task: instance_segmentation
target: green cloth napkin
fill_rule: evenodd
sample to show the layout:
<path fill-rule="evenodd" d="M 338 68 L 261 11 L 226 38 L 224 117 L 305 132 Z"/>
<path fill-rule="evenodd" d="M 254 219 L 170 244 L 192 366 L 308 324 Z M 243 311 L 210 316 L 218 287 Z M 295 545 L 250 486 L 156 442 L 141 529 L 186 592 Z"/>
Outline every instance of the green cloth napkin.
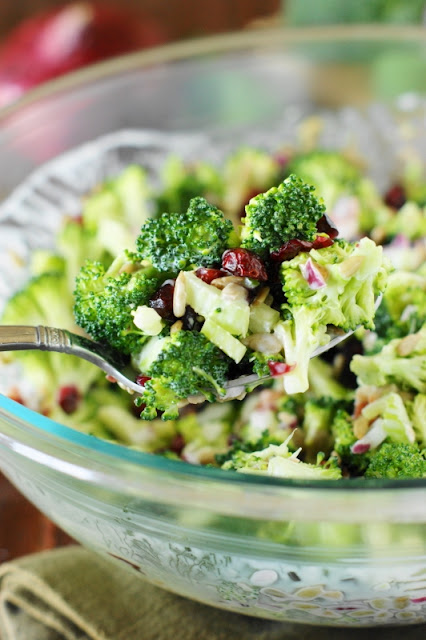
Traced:
<path fill-rule="evenodd" d="M 183 598 L 150 585 L 130 571 L 112 560 L 105 559 L 81 547 L 75 546 L 40 553 L 0 566 L 0 640 L 255 640 L 360 640 L 397 640 L 404 634 L 404 640 L 419 640 L 426 636 L 426 626 L 387 629 L 342 629 L 309 627 L 261 620 L 219 610 Z"/>

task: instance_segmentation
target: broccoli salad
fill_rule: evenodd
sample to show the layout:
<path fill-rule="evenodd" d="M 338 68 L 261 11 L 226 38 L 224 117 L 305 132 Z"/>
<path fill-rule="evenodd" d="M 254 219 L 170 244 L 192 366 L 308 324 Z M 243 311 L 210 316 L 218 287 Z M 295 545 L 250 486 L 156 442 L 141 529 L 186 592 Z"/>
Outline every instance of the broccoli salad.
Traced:
<path fill-rule="evenodd" d="M 135 399 L 88 362 L 53 352 L 13 352 L 1 354 L 3 368 L 20 369 L 20 382 L 7 388 L 8 396 L 66 425 L 107 440 L 188 463 L 215 466 L 225 470 L 295 479 L 384 478 L 426 478 L 426 188 L 418 165 L 410 165 L 382 194 L 360 165 L 345 151 L 319 150 L 305 152 L 287 148 L 273 153 L 246 147 L 231 154 L 220 169 L 204 161 L 188 165 L 173 155 L 164 166 L 161 189 L 151 186 L 146 169 L 133 164 L 86 196 L 79 217 L 64 219 L 54 251 L 34 250 L 29 282 L 5 304 L 1 324 L 44 324 L 80 332 L 117 350 L 131 365 L 143 393 Z M 226 388 L 227 381 L 251 374 L 273 377 L 261 386 Z M 331 332 L 354 332 L 339 345 L 312 359 L 313 351 L 328 344 Z"/>

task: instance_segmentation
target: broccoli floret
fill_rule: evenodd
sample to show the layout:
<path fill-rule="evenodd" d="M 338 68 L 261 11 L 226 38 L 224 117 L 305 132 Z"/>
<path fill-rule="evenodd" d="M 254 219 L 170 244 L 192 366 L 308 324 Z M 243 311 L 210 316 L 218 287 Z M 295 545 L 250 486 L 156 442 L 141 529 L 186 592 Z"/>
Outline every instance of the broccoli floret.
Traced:
<path fill-rule="evenodd" d="M 372 456 L 365 472 L 365 478 L 419 478 L 426 477 L 426 459 L 423 453 L 416 444 L 398 444 L 385 442 L 381 446 Z"/>
<path fill-rule="evenodd" d="M 264 257 L 277 250 L 286 242 L 292 239 L 313 240 L 317 233 L 317 222 L 325 214 L 325 208 L 322 202 L 314 196 L 314 187 L 305 183 L 295 175 L 291 175 L 277 187 L 273 187 L 266 192 L 253 197 L 245 208 L 246 214 L 241 232 L 241 246 L 251 250 Z"/>
<path fill-rule="evenodd" d="M 337 455 L 340 461 L 342 468 L 347 470 L 352 475 L 361 475 L 365 470 L 369 463 L 370 455 L 369 451 L 357 454 L 352 452 L 352 446 L 356 443 L 357 439 L 354 433 L 353 424 L 353 420 L 347 411 L 340 409 L 337 411 L 331 426 L 331 431 L 334 443 L 334 451 Z"/>
<path fill-rule="evenodd" d="M 293 453 L 290 451 L 287 441 L 278 445 L 270 444 L 265 448 L 251 452 L 245 452 L 241 450 L 236 451 L 231 460 L 229 460 L 222 465 L 222 469 L 229 470 L 233 470 L 245 473 L 258 473 L 265 474 L 277 477 L 308 480 L 315 480 L 338 479 L 341 477 L 341 471 L 333 461 L 328 464 L 310 464 L 302 462 L 297 458 L 297 452 Z"/>
<path fill-rule="evenodd" d="M 220 264 L 223 252 L 237 241 L 236 234 L 230 221 L 225 219 L 221 211 L 201 197 L 192 199 L 186 213 L 164 213 L 157 219 L 148 220 L 143 226 L 136 243 L 140 258 L 150 260 L 154 266 L 161 271 L 169 271 L 175 273 L 193 266 L 210 266 Z"/>
<path fill-rule="evenodd" d="M 152 419 L 158 411 L 163 411 L 163 419 L 173 419 L 177 417 L 179 405 L 190 396 L 202 394 L 210 401 L 215 401 L 214 389 L 220 394 L 224 393 L 223 387 L 227 379 L 227 374 L 231 360 L 202 334 L 181 330 L 162 340 L 161 349 L 149 366 L 143 373 L 151 378 L 144 386 L 144 392 L 141 397 L 141 403 L 147 405 L 140 415 L 144 419 Z"/>
<path fill-rule="evenodd" d="M 96 340 L 107 343 L 123 353 L 128 354 L 138 349 L 146 340 L 146 336 L 134 323 L 133 313 L 138 307 L 147 303 L 160 284 L 158 271 L 151 267 L 142 267 L 131 254 L 126 253 L 117 257 L 108 270 L 99 262 L 88 261 L 81 269 L 76 281 L 74 311 L 77 324 Z"/>
<path fill-rule="evenodd" d="M 50 272 L 34 277 L 28 281 L 23 289 L 16 293 L 6 304 L 1 320 L 2 324 L 41 325 L 66 329 L 76 331 L 72 310 L 72 297 L 69 291 L 65 274 Z M 81 397 L 93 382 L 103 376 L 102 372 L 95 366 L 79 358 L 55 352 L 25 351 L 16 351 L 10 357 L 19 361 L 24 370 L 24 376 L 30 380 L 46 404 L 45 409 L 51 411 L 59 387 L 75 386 L 78 390 Z"/>
<path fill-rule="evenodd" d="M 323 199 L 327 209 L 331 211 L 337 201 L 340 197 L 355 194 L 361 177 L 360 170 L 348 159 L 340 151 L 330 150 L 316 150 L 310 152 L 294 156 L 286 167 L 289 174 L 296 174 L 304 181 L 314 186 L 317 192 Z"/>
<path fill-rule="evenodd" d="M 284 389 L 289 393 L 304 392 L 308 387 L 308 366 L 313 350 L 328 342 L 327 325 L 333 325 L 346 331 L 353 330 L 361 325 L 374 329 L 375 297 L 384 289 L 388 266 L 383 260 L 382 248 L 375 245 L 373 241 L 363 238 L 357 245 L 339 241 L 329 247 L 300 254 L 291 260 L 282 262 L 280 273 L 287 302 L 282 308 L 285 319 L 275 327 L 275 333 L 282 342 L 287 363 L 294 366 L 293 370 L 286 374 L 283 378 Z"/>
<path fill-rule="evenodd" d="M 253 369 L 253 373 L 257 374 L 260 377 L 266 377 L 271 375 L 271 371 L 268 362 L 285 362 L 284 356 L 280 354 L 269 355 L 254 351 L 250 353 L 249 360 L 252 364 Z"/>
<path fill-rule="evenodd" d="M 266 429 L 258 439 L 254 440 L 249 440 L 237 438 L 233 440 L 231 445 L 226 453 L 216 455 L 215 459 L 218 465 L 221 466 L 228 462 L 227 468 L 233 468 L 241 454 L 248 454 L 263 450 L 272 444 L 278 445 L 282 444 L 282 441 Z"/>
<path fill-rule="evenodd" d="M 426 324 L 416 333 L 407 335 L 403 338 L 392 340 L 377 354 L 367 356 L 355 355 L 351 363 L 351 369 L 357 376 L 360 384 L 382 386 L 393 383 L 402 389 L 415 390 L 421 393 L 426 393 Z"/>
<path fill-rule="evenodd" d="M 370 448 L 376 448 L 382 441 L 387 440 L 396 443 L 413 443 L 415 440 L 415 433 L 402 397 L 398 392 L 384 389 L 377 391 L 382 394 L 362 408 L 360 418 L 369 429 L 363 438 L 357 441 L 357 445 L 361 445 L 365 444 Z M 362 393 L 362 387 L 358 390 Z"/>
<path fill-rule="evenodd" d="M 374 333 L 365 335 L 364 348 L 369 355 L 379 352 L 385 344 L 396 338 L 401 338 L 411 333 L 417 332 L 426 322 L 426 277 L 420 274 L 403 271 L 398 271 L 390 274 L 381 305 L 378 309 L 374 320 L 375 326 Z"/>
<path fill-rule="evenodd" d="M 275 328 L 275 334 L 282 343 L 286 362 L 291 368 L 282 378 L 284 389 L 288 394 L 300 393 L 305 391 L 309 388 L 308 369 L 311 355 L 317 347 L 327 343 L 329 339 L 326 332 L 327 326 L 322 323 L 323 309 L 299 306 L 291 309 L 287 308 L 289 312 L 287 319 L 279 322 Z"/>
<path fill-rule="evenodd" d="M 85 201 L 82 212 L 82 223 L 84 228 L 97 234 L 102 241 L 103 246 L 114 255 L 130 246 L 133 238 L 133 234 L 137 233 L 143 223 L 149 216 L 149 211 L 147 203 L 150 194 L 145 171 L 138 165 L 128 165 L 117 177 L 107 180 L 92 194 Z M 115 231 L 112 236 L 108 231 Z"/>
<path fill-rule="evenodd" d="M 413 241 L 419 239 L 424 238 L 426 234 L 426 205 L 422 208 L 414 202 L 407 202 L 383 225 L 382 229 L 386 237 L 390 239 L 398 235 L 402 235 L 409 240 Z"/>
<path fill-rule="evenodd" d="M 176 423 L 177 432 L 181 436 L 183 447 L 180 455 L 188 462 L 196 464 L 209 464 L 215 462 L 215 455 L 226 451 L 230 445 L 228 441 L 235 420 L 236 408 L 232 402 L 209 404 L 200 411 L 193 411 L 182 416 Z"/>
<path fill-rule="evenodd" d="M 218 171 L 212 166 L 204 162 L 201 162 L 187 166 L 184 163 L 179 157 L 172 155 L 167 160 L 162 174 L 163 188 L 161 192 L 156 198 L 156 203 L 157 215 L 161 215 L 164 211 L 172 211 L 178 213 L 184 213 L 187 209 L 192 199 L 200 196 L 204 197 L 210 202 L 218 204 L 223 191 L 223 181 Z"/>

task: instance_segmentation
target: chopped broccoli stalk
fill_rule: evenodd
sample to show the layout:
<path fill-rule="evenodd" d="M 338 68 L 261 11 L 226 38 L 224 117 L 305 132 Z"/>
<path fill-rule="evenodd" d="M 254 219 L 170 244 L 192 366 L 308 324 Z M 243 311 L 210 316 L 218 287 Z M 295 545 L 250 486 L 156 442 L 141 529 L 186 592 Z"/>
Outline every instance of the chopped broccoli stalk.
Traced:
<path fill-rule="evenodd" d="M 360 384 L 382 386 L 395 383 L 401 389 L 415 390 L 421 393 L 426 393 L 426 324 L 416 333 L 407 335 L 403 338 L 391 340 L 378 354 L 366 356 L 355 355 L 351 363 L 351 369 L 357 376 Z"/>
<path fill-rule="evenodd" d="M 219 198 L 223 191 L 223 180 L 219 172 L 212 166 L 206 163 L 202 162 L 185 166 L 184 162 L 177 156 L 173 155 L 168 158 L 165 164 L 162 174 L 163 188 L 160 194 L 156 198 L 157 215 L 161 215 L 164 211 L 172 211 L 178 213 L 184 213 L 187 209 L 192 199 L 201 196 L 213 202 Z"/>
<path fill-rule="evenodd" d="M 287 442 L 278 445 L 274 444 L 269 444 L 266 448 L 250 452 L 245 452 L 240 449 L 236 451 L 232 458 L 222 465 L 222 469 L 234 470 L 239 472 L 248 473 L 255 473 L 265 474 L 277 477 L 308 480 L 314 480 L 339 479 L 341 476 L 341 470 L 333 463 L 322 465 L 316 465 L 301 462 L 297 457 L 297 453 L 292 453 L 289 449 Z"/>
<path fill-rule="evenodd" d="M 349 402 L 352 400 L 353 392 L 345 387 L 336 380 L 332 365 L 320 358 L 321 357 L 312 358 L 309 364 L 309 391 L 317 398 L 330 398 L 336 401 Z"/>
<path fill-rule="evenodd" d="M 413 444 L 395 443 L 385 442 L 381 446 L 372 456 L 365 472 L 365 477 L 370 478 L 419 478 L 426 477 L 426 459 L 424 454 L 417 445 Z"/>
<path fill-rule="evenodd" d="M 246 214 L 241 232 L 241 246 L 253 251 L 261 256 L 266 257 L 271 253 L 279 250 L 284 243 L 293 239 L 312 241 L 317 233 L 317 222 L 325 214 L 325 207 L 314 195 L 314 187 L 305 183 L 295 175 L 291 175 L 277 187 L 273 187 L 266 192 L 252 198 L 246 208 Z"/>
<path fill-rule="evenodd" d="M 395 392 L 390 392 L 384 394 L 364 407 L 361 414 L 370 424 L 374 424 L 376 428 L 380 425 L 384 436 L 389 441 L 396 443 L 413 443 L 415 440 L 415 434 L 404 403 L 400 395 Z"/>
<path fill-rule="evenodd" d="M 351 475 L 362 475 L 369 463 L 370 457 L 370 452 L 356 454 L 352 452 L 352 447 L 357 440 L 353 428 L 353 422 L 351 417 L 344 409 L 339 409 L 336 413 L 335 417 L 331 425 L 331 431 L 334 442 L 334 451 L 337 455 L 343 468 L 349 471 Z"/>
<path fill-rule="evenodd" d="M 426 447 L 426 394 L 416 394 L 413 401 L 409 407 L 410 416 L 417 440 L 421 446 Z"/>
<path fill-rule="evenodd" d="M 148 259 L 159 271 L 176 273 L 184 269 L 189 269 L 193 266 L 213 266 L 221 263 L 222 254 L 228 248 L 236 245 L 237 237 L 231 222 L 225 219 L 221 211 L 201 197 L 192 198 L 186 213 L 163 213 L 159 218 L 148 220 L 143 226 L 136 242 L 140 259 Z"/>
<path fill-rule="evenodd" d="M 314 460 L 319 452 L 323 452 L 330 453 L 333 444 L 332 440 L 330 427 L 337 408 L 332 400 L 327 401 L 324 399 L 320 400 L 311 400 L 306 403 L 303 424 L 305 459 L 310 462 Z"/>
<path fill-rule="evenodd" d="M 191 396 L 202 394 L 210 401 L 215 400 L 214 390 L 220 394 L 224 393 L 223 387 L 226 381 L 230 362 L 223 352 L 208 340 L 203 334 L 180 330 L 163 340 L 161 344 L 162 348 L 147 370 L 142 372 L 151 378 L 146 382 L 140 403 L 147 405 L 140 415 L 143 419 L 151 419 L 156 416 L 157 411 L 163 411 L 163 419 L 174 419 L 177 415 L 179 406 Z"/>
<path fill-rule="evenodd" d="M 117 257 L 108 270 L 99 262 L 88 261 L 81 269 L 76 281 L 74 312 L 77 323 L 95 339 L 109 344 L 123 353 L 128 354 L 138 350 L 140 346 L 146 341 L 147 335 L 135 325 L 133 313 L 141 305 L 146 305 L 149 299 L 158 287 L 160 282 L 158 272 L 152 267 L 142 267 L 140 263 L 134 262 L 134 257 L 126 253 Z"/>

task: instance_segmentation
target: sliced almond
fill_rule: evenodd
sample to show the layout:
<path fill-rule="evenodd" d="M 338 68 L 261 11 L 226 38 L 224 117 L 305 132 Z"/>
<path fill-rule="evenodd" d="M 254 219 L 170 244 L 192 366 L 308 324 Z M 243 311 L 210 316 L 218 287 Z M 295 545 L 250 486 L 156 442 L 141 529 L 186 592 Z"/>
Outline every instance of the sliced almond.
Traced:
<path fill-rule="evenodd" d="M 343 261 L 340 265 L 340 271 L 343 276 L 348 278 L 354 275 L 360 268 L 364 260 L 364 256 L 358 255 L 356 256 L 352 256 Z"/>
<path fill-rule="evenodd" d="M 181 320 L 177 320 L 170 328 L 170 335 L 171 335 L 181 330 L 183 326 L 183 322 Z"/>
<path fill-rule="evenodd" d="M 403 357 L 410 355 L 416 348 L 418 344 L 422 337 L 418 334 L 410 334 L 401 340 L 396 349 L 398 354 Z"/>
<path fill-rule="evenodd" d="M 222 291 L 222 298 L 231 302 L 242 301 L 246 301 L 247 299 L 248 293 L 246 289 L 238 284 L 231 282 L 225 286 L 225 287 Z"/>
<path fill-rule="evenodd" d="M 173 299 L 173 313 L 176 318 L 183 317 L 185 313 L 187 297 L 186 293 L 185 280 L 185 275 L 183 271 L 181 271 L 178 276 L 175 282 L 174 292 Z"/>
<path fill-rule="evenodd" d="M 219 289 L 224 289 L 227 285 L 231 284 L 235 284 L 239 285 L 243 287 L 245 283 L 246 278 L 239 276 L 233 276 L 231 275 L 213 279 L 210 284 L 215 287 Z"/>
<path fill-rule="evenodd" d="M 269 294 L 271 288 L 267 287 L 263 287 L 258 293 L 253 301 L 251 306 L 256 306 L 262 303 L 264 303 Z"/>
<path fill-rule="evenodd" d="M 353 425 L 354 434 L 358 440 L 365 436 L 369 429 L 369 422 L 364 416 L 360 415 L 359 417 L 354 420 Z"/>

